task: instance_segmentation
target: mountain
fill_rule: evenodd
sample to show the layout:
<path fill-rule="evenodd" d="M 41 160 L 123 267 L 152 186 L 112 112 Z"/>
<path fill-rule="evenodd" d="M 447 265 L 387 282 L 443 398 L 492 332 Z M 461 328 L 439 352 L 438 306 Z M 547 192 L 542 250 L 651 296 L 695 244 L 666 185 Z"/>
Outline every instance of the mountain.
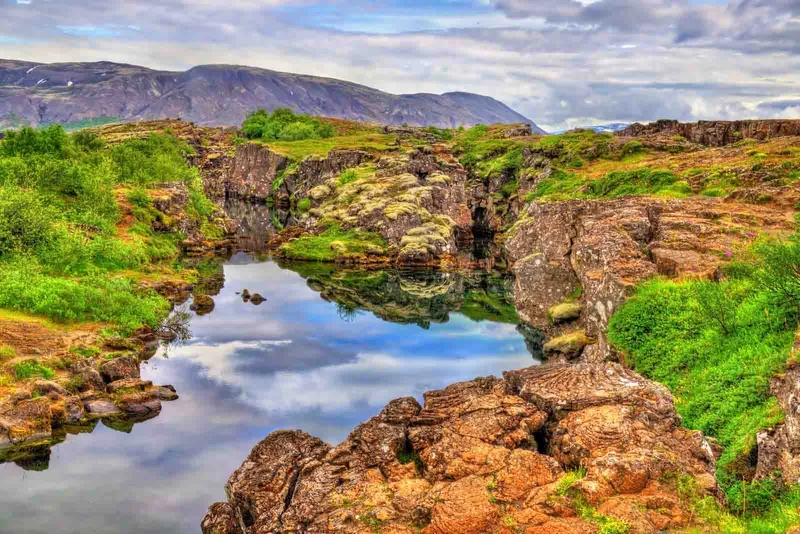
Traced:
<path fill-rule="evenodd" d="M 582 127 L 578 129 L 592 130 L 598 133 L 613 133 L 624 129 L 631 125 L 628 123 L 610 123 L 608 124 L 595 125 Z M 555 134 L 561 134 L 566 132 L 570 130 L 561 130 L 563 131 L 553 132 Z"/>
<path fill-rule="evenodd" d="M 361 85 L 335 79 L 286 73 L 243 66 L 221 65 L 198 66 L 184 72 L 159 71 L 137 66 L 109 62 L 48 64 L 0 59 L 0 127 L 57 123 L 70 125 L 114 121 L 128 121 L 179 117 L 203 125 L 239 125 L 248 112 L 260 107 L 271 109 L 284 106 L 303 113 L 386 124 L 449 127 L 496 123 L 530 123 L 537 133 L 543 133 L 532 121 L 493 98 L 464 92 L 394 95 Z"/>

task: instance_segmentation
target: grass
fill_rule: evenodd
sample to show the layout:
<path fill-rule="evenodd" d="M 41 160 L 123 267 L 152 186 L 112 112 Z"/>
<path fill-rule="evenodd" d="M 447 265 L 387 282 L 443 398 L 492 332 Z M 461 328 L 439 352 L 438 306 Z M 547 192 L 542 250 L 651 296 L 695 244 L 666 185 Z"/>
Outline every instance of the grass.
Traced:
<path fill-rule="evenodd" d="M 651 195 L 682 198 L 692 194 L 692 189 L 688 183 L 679 179 L 673 172 L 664 170 L 655 170 L 643 168 L 629 171 L 615 171 L 607 174 L 601 178 L 593 180 L 571 172 L 556 171 L 548 178 L 541 180 L 535 189 L 527 197 L 528 201 L 539 199 L 545 200 L 590 199 L 611 199 L 629 195 Z"/>
<path fill-rule="evenodd" d="M 69 135 L 59 126 L 55 125 L 39 130 L 25 128 L 8 134 L 0 143 L 0 307 L 49 318 L 61 323 L 104 322 L 128 331 L 145 324 L 155 327 L 166 314 L 167 302 L 159 296 L 140 292 L 127 277 L 156 263 L 174 260 L 180 253 L 179 243 L 185 237 L 178 232 L 154 232 L 151 226 L 155 220 L 165 222 L 168 218 L 154 209 L 148 188 L 159 182 L 185 182 L 189 191 L 188 216 L 209 238 L 222 234 L 214 222 L 215 207 L 204 195 L 199 173 L 187 164 L 185 157 L 193 152 L 188 145 L 169 135 L 151 135 L 144 139 L 131 139 L 109 148 L 94 132 L 82 131 Z M 133 211 L 133 224 L 120 225 L 122 210 L 118 201 Z"/>
<path fill-rule="evenodd" d="M 12 366 L 12 371 L 16 380 L 26 380 L 32 378 L 42 378 L 48 380 L 55 378 L 55 371 L 49 367 L 42 365 L 38 360 L 30 359 L 18 363 Z"/>
<path fill-rule="evenodd" d="M 578 516 L 585 521 L 593 523 L 598 526 L 598 534 L 627 534 L 630 529 L 630 525 L 627 521 L 600 513 L 585 500 L 581 497 L 575 497 L 573 500 L 573 506 Z"/>
<path fill-rule="evenodd" d="M 378 234 L 353 230 L 344 230 L 335 224 L 331 224 L 328 228 L 318 235 L 306 235 L 283 245 L 280 250 L 284 257 L 292 259 L 319 261 L 335 261 L 341 254 L 358 254 L 370 251 L 383 252 L 386 247 L 386 243 Z"/>
<path fill-rule="evenodd" d="M 626 363 L 645 376 L 665 384 L 674 394 L 676 407 L 687 427 L 700 430 L 719 440 L 726 450 L 718 462 L 718 480 L 727 494 L 730 510 L 743 512 L 746 492 L 778 495 L 762 483 L 746 483 L 749 457 L 756 444 L 756 432 L 781 422 L 783 415 L 769 389 L 770 378 L 785 369 L 794 342 L 800 316 L 800 281 L 795 273 L 800 261 L 800 242 L 796 237 L 787 242 L 762 242 L 754 246 L 748 262 L 736 262 L 725 268 L 726 278 L 719 282 L 689 280 L 680 282 L 657 279 L 644 283 L 630 300 L 611 318 L 608 338 L 625 356 Z"/>
<path fill-rule="evenodd" d="M 564 496 L 568 495 L 569 491 L 575 483 L 586 477 L 586 471 L 583 467 L 575 470 L 566 472 L 565 475 L 558 480 L 556 491 L 556 495 Z"/>
<path fill-rule="evenodd" d="M 5 345 L 0 345 L 0 363 L 9 361 L 17 356 L 15 349 L 13 347 Z"/>
<path fill-rule="evenodd" d="M 333 149 L 359 149 L 371 152 L 387 151 L 396 139 L 396 134 L 360 133 L 355 135 L 333 137 L 325 139 L 290 141 L 256 141 L 266 143 L 271 150 L 285 156 L 294 161 L 301 161 L 309 156 L 326 157 Z"/>

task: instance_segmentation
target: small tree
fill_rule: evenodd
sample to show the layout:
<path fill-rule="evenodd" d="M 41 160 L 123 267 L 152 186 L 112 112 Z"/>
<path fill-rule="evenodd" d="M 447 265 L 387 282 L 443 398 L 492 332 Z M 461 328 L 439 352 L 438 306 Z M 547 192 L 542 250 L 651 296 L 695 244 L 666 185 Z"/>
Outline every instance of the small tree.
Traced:
<path fill-rule="evenodd" d="M 738 307 L 741 300 L 735 296 L 732 285 L 728 282 L 715 282 L 705 281 L 698 283 L 696 293 L 701 312 L 707 319 L 718 326 L 726 336 L 732 335 L 736 331 L 737 325 Z"/>

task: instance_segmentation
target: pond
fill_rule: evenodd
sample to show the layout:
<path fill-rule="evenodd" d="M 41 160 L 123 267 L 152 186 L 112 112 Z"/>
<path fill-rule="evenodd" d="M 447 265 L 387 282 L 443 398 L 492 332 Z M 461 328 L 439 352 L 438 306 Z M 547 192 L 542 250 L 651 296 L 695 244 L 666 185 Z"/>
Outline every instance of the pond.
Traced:
<path fill-rule="evenodd" d="M 132 426 L 98 424 L 82 433 L 71 435 L 37 461 L 0 464 L 0 533 L 196 533 L 208 505 L 225 499 L 224 484 L 254 446 L 274 429 L 299 428 L 332 443 L 339 443 L 357 424 L 376 414 L 393 398 L 412 395 L 421 400 L 423 392 L 453 383 L 535 364 L 536 336 L 527 341 L 518 329 L 505 278 L 487 272 L 359 271 L 312 263 L 283 264 L 239 252 L 223 264 L 204 267 L 219 270 L 209 289 L 217 304 L 212 314 L 191 316 L 189 342 L 163 348 L 142 367 L 142 377 L 157 384 L 173 384 L 181 399 L 165 404 L 159 417 Z M 245 289 L 262 294 L 267 300 L 259 306 L 244 301 L 239 293 Z"/>

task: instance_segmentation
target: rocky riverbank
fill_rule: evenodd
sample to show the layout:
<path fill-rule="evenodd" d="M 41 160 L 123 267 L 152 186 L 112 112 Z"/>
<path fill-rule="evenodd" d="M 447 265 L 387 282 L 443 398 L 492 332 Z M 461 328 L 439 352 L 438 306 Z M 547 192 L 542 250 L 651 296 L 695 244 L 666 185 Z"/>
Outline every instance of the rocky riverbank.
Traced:
<path fill-rule="evenodd" d="M 550 365 L 505 373 L 505 379 L 482 378 L 426 393 L 423 407 L 412 398 L 394 400 L 376 417 L 356 428 L 345 441 L 334 448 L 300 431 L 277 431 L 255 447 L 245 463 L 231 477 L 227 486 L 228 502 L 213 505 L 201 524 L 205 534 L 293 532 L 423 532 L 432 534 L 506 532 L 649 532 L 695 525 L 694 502 L 686 499 L 679 488 L 691 486 L 695 500 L 716 494 L 713 449 L 700 433 L 682 429 L 668 390 L 614 364 Z"/>

